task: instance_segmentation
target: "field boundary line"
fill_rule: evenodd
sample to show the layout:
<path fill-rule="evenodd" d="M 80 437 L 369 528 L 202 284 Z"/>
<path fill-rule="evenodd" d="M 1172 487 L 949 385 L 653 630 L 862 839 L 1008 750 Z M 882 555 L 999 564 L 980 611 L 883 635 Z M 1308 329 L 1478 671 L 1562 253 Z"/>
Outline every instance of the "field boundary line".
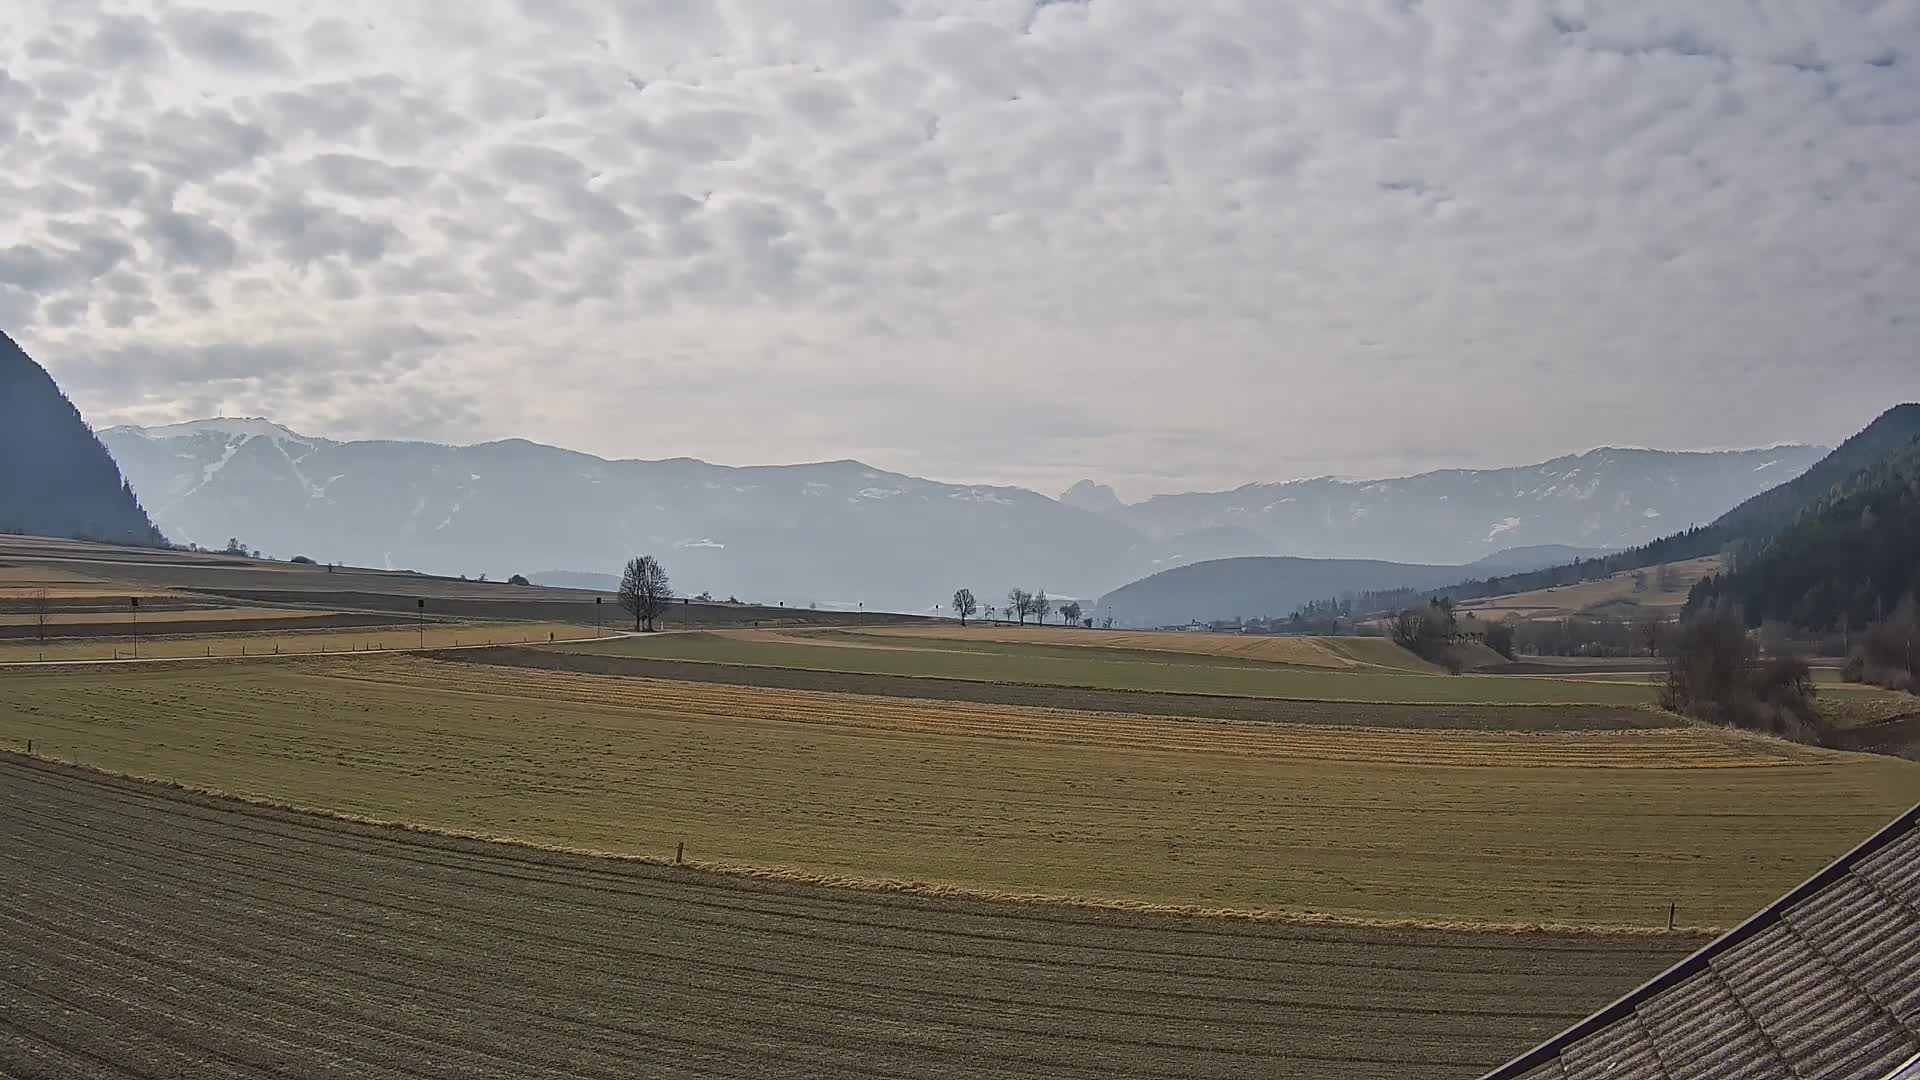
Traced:
<path fill-rule="evenodd" d="M 676 863 L 672 858 L 534 842 L 505 835 L 429 826 L 405 820 L 349 813 L 142 774 L 108 769 L 60 757 L 0 748 L 0 760 L 51 770 L 67 770 L 186 794 L 223 803 L 236 810 L 256 808 L 410 834 L 500 845 L 524 850 L 673 869 L 681 872 L 850 892 L 962 901 L 1019 907 L 1033 907 L 1333 929 L 1431 931 L 1507 936 L 1537 934 L 1607 938 L 1686 938 L 1723 933 L 1725 927 L 1539 923 L 1371 917 L 1309 911 L 1222 908 L 1055 894 L 1011 892 L 958 884 L 826 874 L 774 866 L 694 861 Z"/>

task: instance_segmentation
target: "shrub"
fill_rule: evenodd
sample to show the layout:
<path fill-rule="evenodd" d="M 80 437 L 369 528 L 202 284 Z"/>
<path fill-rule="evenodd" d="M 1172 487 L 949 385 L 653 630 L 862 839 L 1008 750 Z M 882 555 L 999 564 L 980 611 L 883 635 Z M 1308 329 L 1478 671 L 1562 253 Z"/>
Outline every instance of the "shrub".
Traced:
<path fill-rule="evenodd" d="M 1802 742 L 1819 743 L 1825 731 L 1812 703 L 1816 692 L 1808 663 L 1800 656 L 1778 656 L 1762 661 L 1739 616 L 1723 609 L 1708 609 L 1681 626 L 1670 645 L 1668 668 L 1660 699 L 1661 707 L 1702 720 L 1770 734 Z"/>
<path fill-rule="evenodd" d="M 1389 624 L 1389 632 L 1395 643 L 1428 661 L 1442 666 L 1451 673 L 1459 674 L 1463 667 L 1462 662 L 1452 647 L 1458 636 L 1458 626 L 1451 600 L 1432 601 L 1427 606 L 1404 609 L 1393 616 Z"/>
<path fill-rule="evenodd" d="M 1488 625 L 1485 635 L 1486 642 L 1489 647 L 1506 659 L 1511 660 L 1515 659 L 1515 628 L 1512 622 L 1503 621 Z"/>
<path fill-rule="evenodd" d="M 290 559 L 290 563 L 308 565 L 316 565 L 315 560 L 303 555 L 295 555 Z"/>
<path fill-rule="evenodd" d="M 531 583 L 528 578 L 520 574 L 513 574 L 508 580 L 508 584 L 518 586 L 529 586 Z"/>

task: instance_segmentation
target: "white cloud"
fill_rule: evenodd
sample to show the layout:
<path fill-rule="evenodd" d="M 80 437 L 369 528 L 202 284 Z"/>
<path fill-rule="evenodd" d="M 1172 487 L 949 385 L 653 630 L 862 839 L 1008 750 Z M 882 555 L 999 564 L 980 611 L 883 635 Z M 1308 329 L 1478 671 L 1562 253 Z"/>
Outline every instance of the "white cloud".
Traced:
<path fill-rule="evenodd" d="M 1895 396 L 1920 394 L 1911 301 L 1920 291 L 1920 10 L 1910 2 L 1439 2 L 1211 0 L 484 0 L 456 5 L 339 4 L 317 18 L 263 2 L 256 11 L 26 0 L 0 46 L 0 312 L 100 424 L 256 412 L 319 433 L 477 438 L 517 434 L 610 454 L 771 461 L 852 456 L 945 478 L 1025 482 L 1051 491 L 1089 473 L 1130 493 L 1293 476 L 1519 460 L 1602 443 L 1727 445 L 1841 437 Z"/>

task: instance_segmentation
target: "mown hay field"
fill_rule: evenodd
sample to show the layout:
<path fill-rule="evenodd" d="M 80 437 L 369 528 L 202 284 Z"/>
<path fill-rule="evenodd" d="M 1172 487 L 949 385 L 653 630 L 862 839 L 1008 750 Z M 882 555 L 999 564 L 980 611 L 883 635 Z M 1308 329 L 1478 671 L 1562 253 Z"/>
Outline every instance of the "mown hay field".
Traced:
<path fill-rule="evenodd" d="M 1543 704 L 1512 705 L 1355 702 L 1097 689 L 1081 686 L 1008 683 L 911 675 L 880 675 L 571 652 L 540 646 L 506 646 L 477 649 L 430 650 L 422 655 L 445 661 L 503 667 L 780 689 L 1142 715 L 1320 725 L 1422 729 L 1528 731 L 1589 731 L 1683 726 L 1691 723 L 1678 715 L 1643 705 Z"/>
<path fill-rule="evenodd" d="M 1162 651 L 1032 643 L 880 637 L 867 632 L 828 631 L 822 637 L 744 632 L 687 633 L 613 639 L 562 646 L 568 652 L 880 675 L 914 676 L 1120 690 L 1357 702 L 1633 705 L 1653 702 L 1652 687 L 1514 676 L 1456 676 L 1396 672 L 1374 668 L 1346 671 L 1293 667 L 1241 657 L 1196 655 Z"/>
<path fill-rule="evenodd" d="M 985 642 L 1047 646 L 1073 646 L 1252 660 L 1291 666 L 1343 670 L 1373 667 L 1436 674 L 1439 669 L 1382 638 L 1255 635 L 1086 629 L 1070 627 L 976 623 L 963 628 L 949 622 L 922 626 L 869 628 L 856 631 L 860 637 L 877 639 L 898 638 L 930 640 L 936 642 Z"/>
<path fill-rule="evenodd" d="M 323 660 L 0 673 L 0 740 L 36 740 L 36 752 L 112 770 L 353 814 L 575 848 L 663 856 L 685 841 L 689 859 L 850 883 L 922 882 L 1003 897 L 1047 897 L 1220 909 L 1503 924 L 1656 925 L 1677 902 L 1682 924 L 1728 925 L 1750 913 L 1920 797 L 1920 765 L 1820 751 L 1704 728 L 1549 733 L 1447 732 L 1203 721 L 507 670 L 406 658 L 339 657 Z"/>
<path fill-rule="evenodd" d="M 167 625 L 175 623 L 262 620 L 295 621 L 325 617 L 335 613 L 320 609 L 221 607 L 175 608 L 139 611 L 137 618 L 137 626 L 157 634 L 165 633 Z M 50 611 L 46 622 L 50 636 L 59 636 L 62 628 L 106 624 L 132 633 L 134 625 L 133 615 L 126 607 L 114 610 Z M 36 615 L 17 614 L 0 614 L 0 626 L 32 626 L 37 624 Z"/>
<path fill-rule="evenodd" d="M 462 647 L 486 644 L 540 643 L 592 636 L 593 628 L 561 623 L 481 623 L 425 622 L 424 636 L 418 626 L 374 615 L 380 625 L 301 629 L 302 623 L 331 618 L 327 613 L 303 612 L 304 618 L 268 620 L 255 630 L 229 633 L 170 633 L 167 622 L 152 627 L 142 616 L 143 633 L 48 640 L 44 645 L 29 636 L 0 638 L 0 665 L 113 660 L 251 657 L 329 652 L 386 651 Z M 193 612 L 180 614 L 215 615 L 220 612 Z"/>
<path fill-rule="evenodd" d="M 1697 936 L 1461 933 L 1187 919 L 832 890 L 550 853 L 320 819 L 110 779 L 0 753 L 0 933 L 8 952 L 0 977 L 0 1076 L 82 1076 L 478 1078 L 779 1077 L 996 1077 L 1086 1080 L 1473 1077 L 1614 997 L 1701 943 Z"/>

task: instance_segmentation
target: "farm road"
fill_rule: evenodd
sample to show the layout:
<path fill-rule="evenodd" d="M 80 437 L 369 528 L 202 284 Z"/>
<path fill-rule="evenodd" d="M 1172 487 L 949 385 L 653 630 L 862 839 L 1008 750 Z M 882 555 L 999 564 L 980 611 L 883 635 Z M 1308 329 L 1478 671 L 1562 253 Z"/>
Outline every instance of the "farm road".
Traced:
<path fill-rule="evenodd" d="M 1683 939 L 1350 930 L 956 902 L 785 885 L 383 829 L 233 803 L 0 753 L 0 1076 L 13 1077 L 1041 1077 L 1285 1077 L 1472 1076 L 1651 975 L 1699 942 Z"/>

